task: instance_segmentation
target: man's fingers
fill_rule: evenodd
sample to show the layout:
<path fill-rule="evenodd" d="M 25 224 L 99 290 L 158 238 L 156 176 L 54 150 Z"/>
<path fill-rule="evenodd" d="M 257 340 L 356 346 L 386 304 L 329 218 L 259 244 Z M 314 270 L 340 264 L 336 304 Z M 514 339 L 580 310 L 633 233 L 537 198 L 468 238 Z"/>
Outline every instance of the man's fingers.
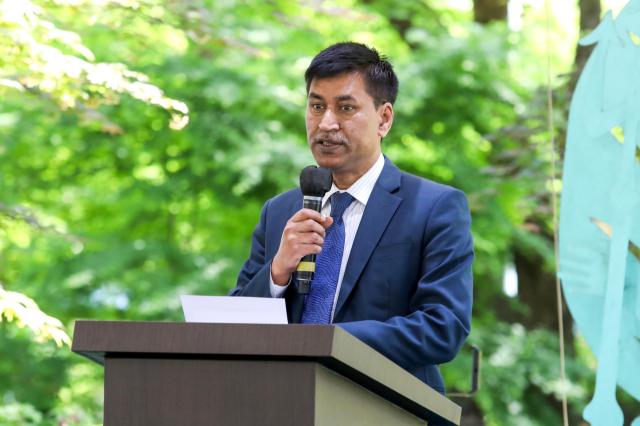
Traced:
<path fill-rule="evenodd" d="M 323 216 L 319 212 L 309 209 L 301 209 L 292 216 L 285 227 L 282 238 L 281 245 L 277 255 L 280 260 L 286 260 L 288 265 L 287 270 L 295 268 L 302 257 L 309 254 L 317 254 L 321 252 L 327 228 L 332 225 L 333 219 L 329 216 Z"/>
<path fill-rule="evenodd" d="M 301 255 L 300 259 L 305 256 L 309 254 L 319 254 L 322 249 L 322 244 L 312 243 L 304 243 L 299 245 Z"/>
<path fill-rule="evenodd" d="M 319 235 L 315 233 L 310 232 L 296 235 L 290 238 L 289 246 L 293 253 L 300 257 L 301 257 L 312 252 L 306 252 L 309 246 L 317 246 L 321 248 L 324 243 L 324 239 Z"/>
<path fill-rule="evenodd" d="M 311 232 L 316 233 L 324 237 L 325 233 L 325 228 L 319 223 L 312 219 L 308 219 L 303 222 L 299 222 L 295 224 L 297 232 Z"/>
<path fill-rule="evenodd" d="M 311 219 L 319 223 L 322 223 L 326 221 L 327 217 L 314 210 L 310 209 L 303 208 L 297 212 L 291 217 L 290 221 L 295 222 L 302 222 L 308 219 Z"/>
<path fill-rule="evenodd" d="M 321 225 L 314 221 L 310 219 L 303 222 L 290 222 L 286 225 L 283 236 L 284 236 L 285 240 L 289 240 L 297 238 L 297 236 L 304 234 L 310 233 L 314 233 L 324 238 L 325 234 L 325 228 Z"/>
<path fill-rule="evenodd" d="M 299 242 L 302 244 L 308 244 L 313 245 L 313 244 L 317 245 L 322 246 L 324 242 L 324 238 L 320 235 L 314 232 L 307 232 L 309 233 L 300 234 Z"/>
<path fill-rule="evenodd" d="M 327 229 L 332 225 L 334 220 L 333 219 L 331 216 L 326 216 L 326 220 L 322 223 L 322 226 L 326 229 Z"/>
<path fill-rule="evenodd" d="M 318 212 L 310 209 L 301 209 L 292 216 L 289 222 L 292 224 L 308 223 L 311 227 L 311 222 L 317 223 L 323 230 L 328 228 L 332 225 L 334 220 L 331 216 L 326 216 L 322 215 Z M 318 232 L 324 235 L 320 228 L 313 227 L 313 228 L 306 227 L 301 229 L 305 231 L 314 230 L 312 231 Z"/>

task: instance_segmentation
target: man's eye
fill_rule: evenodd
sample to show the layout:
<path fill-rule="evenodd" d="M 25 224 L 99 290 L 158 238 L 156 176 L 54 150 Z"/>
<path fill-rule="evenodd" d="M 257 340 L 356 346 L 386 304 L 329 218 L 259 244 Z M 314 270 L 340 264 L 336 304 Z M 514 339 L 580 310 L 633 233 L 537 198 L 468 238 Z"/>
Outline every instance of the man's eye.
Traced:
<path fill-rule="evenodd" d="M 311 109 L 315 111 L 319 111 L 323 110 L 323 105 L 319 104 L 311 104 Z"/>
<path fill-rule="evenodd" d="M 353 105 L 342 105 L 341 108 L 341 110 L 346 112 L 350 112 L 356 109 L 355 108 Z"/>

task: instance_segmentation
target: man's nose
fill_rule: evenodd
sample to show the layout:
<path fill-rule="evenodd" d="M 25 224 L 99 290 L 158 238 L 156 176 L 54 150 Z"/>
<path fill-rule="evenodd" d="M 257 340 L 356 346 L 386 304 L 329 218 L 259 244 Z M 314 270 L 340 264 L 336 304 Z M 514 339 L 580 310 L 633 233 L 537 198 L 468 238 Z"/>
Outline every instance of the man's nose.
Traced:
<path fill-rule="evenodd" d="M 339 123 L 334 113 L 331 109 L 327 108 L 325 111 L 319 124 L 319 129 L 323 131 L 334 131 L 339 129 Z"/>

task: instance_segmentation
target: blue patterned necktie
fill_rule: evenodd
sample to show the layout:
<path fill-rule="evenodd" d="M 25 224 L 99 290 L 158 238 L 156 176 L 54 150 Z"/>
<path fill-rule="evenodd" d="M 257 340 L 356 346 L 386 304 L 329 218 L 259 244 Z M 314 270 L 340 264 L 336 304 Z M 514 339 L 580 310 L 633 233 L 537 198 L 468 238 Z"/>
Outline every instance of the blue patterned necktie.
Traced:
<path fill-rule="evenodd" d="M 309 294 L 306 296 L 301 323 L 322 324 L 329 324 L 331 320 L 331 313 L 342 261 L 345 239 L 345 230 L 342 217 L 345 211 L 354 199 L 351 195 L 345 192 L 336 192 L 331 197 L 331 215 L 334 221 L 332 225 L 326 232 L 322 252 L 317 255 L 316 262 L 316 270 Z"/>

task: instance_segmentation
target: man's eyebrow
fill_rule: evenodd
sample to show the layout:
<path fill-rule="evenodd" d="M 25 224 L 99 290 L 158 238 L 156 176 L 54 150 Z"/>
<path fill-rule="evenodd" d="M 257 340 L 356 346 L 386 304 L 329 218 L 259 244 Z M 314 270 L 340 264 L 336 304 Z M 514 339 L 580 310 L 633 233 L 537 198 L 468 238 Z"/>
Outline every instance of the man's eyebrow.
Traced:
<path fill-rule="evenodd" d="M 354 101 L 355 99 L 353 96 L 349 95 L 340 95 L 342 96 L 337 96 L 335 99 L 338 101 Z"/>
<path fill-rule="evenodd" d="M 336 96 L 334 99 L 338 101 L 355 101 L 354 97 L 350 95 L 339 95 L 341 96 Z M 325 99 L 320 95 L 314 92 L 310 92 L 308 96 L 310 98 L 321 100 Z"/>

